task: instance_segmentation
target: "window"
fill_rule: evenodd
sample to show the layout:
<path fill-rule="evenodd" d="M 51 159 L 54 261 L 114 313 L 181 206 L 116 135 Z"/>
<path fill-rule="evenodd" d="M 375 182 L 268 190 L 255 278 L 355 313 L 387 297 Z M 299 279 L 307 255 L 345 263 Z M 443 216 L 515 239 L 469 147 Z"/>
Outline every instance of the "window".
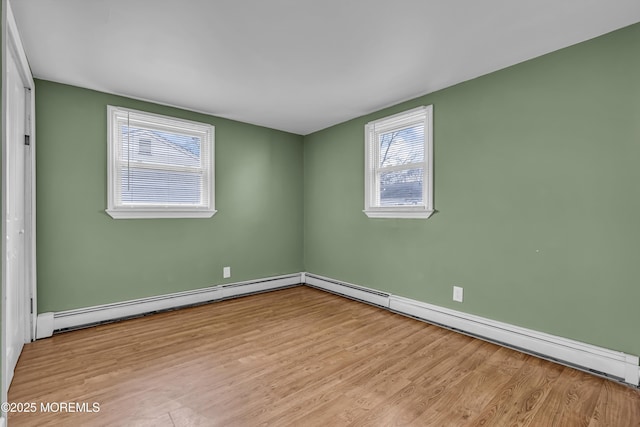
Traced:
<path fill-rule="evenodd" d="M 114 218 L 179 218 L 210 217 L 215 214 L 214 193 L 214 127 L 210 125 L 112 106 L 108 106 L 108 208 L 106 212 Z"/>
<path fill-rule="evenodd" d="M 365 128 L 365 207 L 364 212 L 369 218 L 429 218 L 433 213 L 433 171 L 432 140 L 432 116 L 433 106 L 425 106 L 368 123 Z"/>

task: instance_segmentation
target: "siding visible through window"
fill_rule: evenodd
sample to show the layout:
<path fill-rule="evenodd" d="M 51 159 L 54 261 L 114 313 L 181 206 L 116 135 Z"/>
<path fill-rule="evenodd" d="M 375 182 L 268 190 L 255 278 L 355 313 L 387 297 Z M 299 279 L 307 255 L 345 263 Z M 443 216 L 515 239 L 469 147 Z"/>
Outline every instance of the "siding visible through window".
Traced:
<path fill-rule="evenodd" d="M 117 107 L 109 107 L 109 206 L 106 212 L 115 218 L 209 217 L 214 214 L 214 172 L 213 167 L 214 127 L 210 125 Z"/>

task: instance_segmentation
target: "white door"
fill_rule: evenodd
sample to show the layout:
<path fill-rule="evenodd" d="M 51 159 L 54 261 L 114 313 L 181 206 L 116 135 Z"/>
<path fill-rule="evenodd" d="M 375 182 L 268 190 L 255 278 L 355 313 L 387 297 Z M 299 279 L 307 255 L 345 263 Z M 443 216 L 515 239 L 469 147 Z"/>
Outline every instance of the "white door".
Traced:
<path fill-rule="evenodd" d="M 7 155 L 6 188 L 6 257 L 5 318 L 3 328 L 6 334 L 5 340 L 6 364 L 3 376 L 7 389 L 11 383 L 15 367 L 24 344 L 31 340 L 31 299 L 28 278 L 28 246 L 26 236 L 29 232 L 30 222 L 28 215 L 30 204 L 28 182 L 26 171 L 30 169 L 27 164 L 29 147 L 25 142 L 25 135 L 29 133 L 27 116 L 30 105 L 28 101 L 30 97 L 26 82 L 19 68 L 19 60 L 14 49 L 7 48 L 6 76 L 7 118 L 6 122 L 7 130 L 6 151 Z"/>

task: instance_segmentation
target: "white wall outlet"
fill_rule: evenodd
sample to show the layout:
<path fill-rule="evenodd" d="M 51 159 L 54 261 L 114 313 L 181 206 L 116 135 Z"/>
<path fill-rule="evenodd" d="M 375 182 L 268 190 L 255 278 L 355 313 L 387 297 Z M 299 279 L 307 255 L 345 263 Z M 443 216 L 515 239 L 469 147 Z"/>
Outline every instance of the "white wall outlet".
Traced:
<path fill-rule="evenodd" d="M 225 267 L 223 267 L 223 278 L 230 278 L 231 276 L 231 267 L 229 266 Z"/>
<path fill-rule="evenodd" d="M 459 302 L 463 302 L 463 287 L 453 286 L 453 300 Z"/>

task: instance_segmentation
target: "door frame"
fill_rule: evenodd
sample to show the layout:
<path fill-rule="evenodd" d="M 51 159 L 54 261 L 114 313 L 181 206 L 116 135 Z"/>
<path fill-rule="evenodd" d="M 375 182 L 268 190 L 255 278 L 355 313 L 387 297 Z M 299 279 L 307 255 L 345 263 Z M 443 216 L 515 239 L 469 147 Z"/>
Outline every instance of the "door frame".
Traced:
<path fill-rule="evenodd" d="M 2 321 L 0 330 L 1 336 L 1 361 L 0 402 L 7 402 L 8 385 L 4 374 L 6 370 L 6 299 L 7 271 L 6 260 L 7 250 L 6 207 L 11 195 L 11 188 L 7 188 L 8 167 L 7 144 L 8 137 L 7 128 L 10 113 L 7 107 L 7 63 L 8 57 L 12 52 L 17 60 L 17 66 L 25 83 L 25 89 L 30 89 L 27 93 L 25 114 L 26 118 L 25 134 L 29 135 L 29 145 L 25 153 L 25 275 L 27 301 L 31 300 L 31 310 L 27 310 L 27 315 L 24 320 L 29 342 L 35 340 L 36 335 L 35 331 L 37 314 L 36 285 L 36 258 L 35 175 L 35 86 L 14 16 L 8 0 L 2 0 L 2 18 L 1 22 L 2 40 L 2 111 L 1 115 L 2 125 L 1 137 L 2 153 L 2 186 L 1 190 L 2 204 L 1 220 L 2 238 L 2 262 L 1 287 Z M 5 414 L 0 414 L 0 426 L 5 425 Z"/>

